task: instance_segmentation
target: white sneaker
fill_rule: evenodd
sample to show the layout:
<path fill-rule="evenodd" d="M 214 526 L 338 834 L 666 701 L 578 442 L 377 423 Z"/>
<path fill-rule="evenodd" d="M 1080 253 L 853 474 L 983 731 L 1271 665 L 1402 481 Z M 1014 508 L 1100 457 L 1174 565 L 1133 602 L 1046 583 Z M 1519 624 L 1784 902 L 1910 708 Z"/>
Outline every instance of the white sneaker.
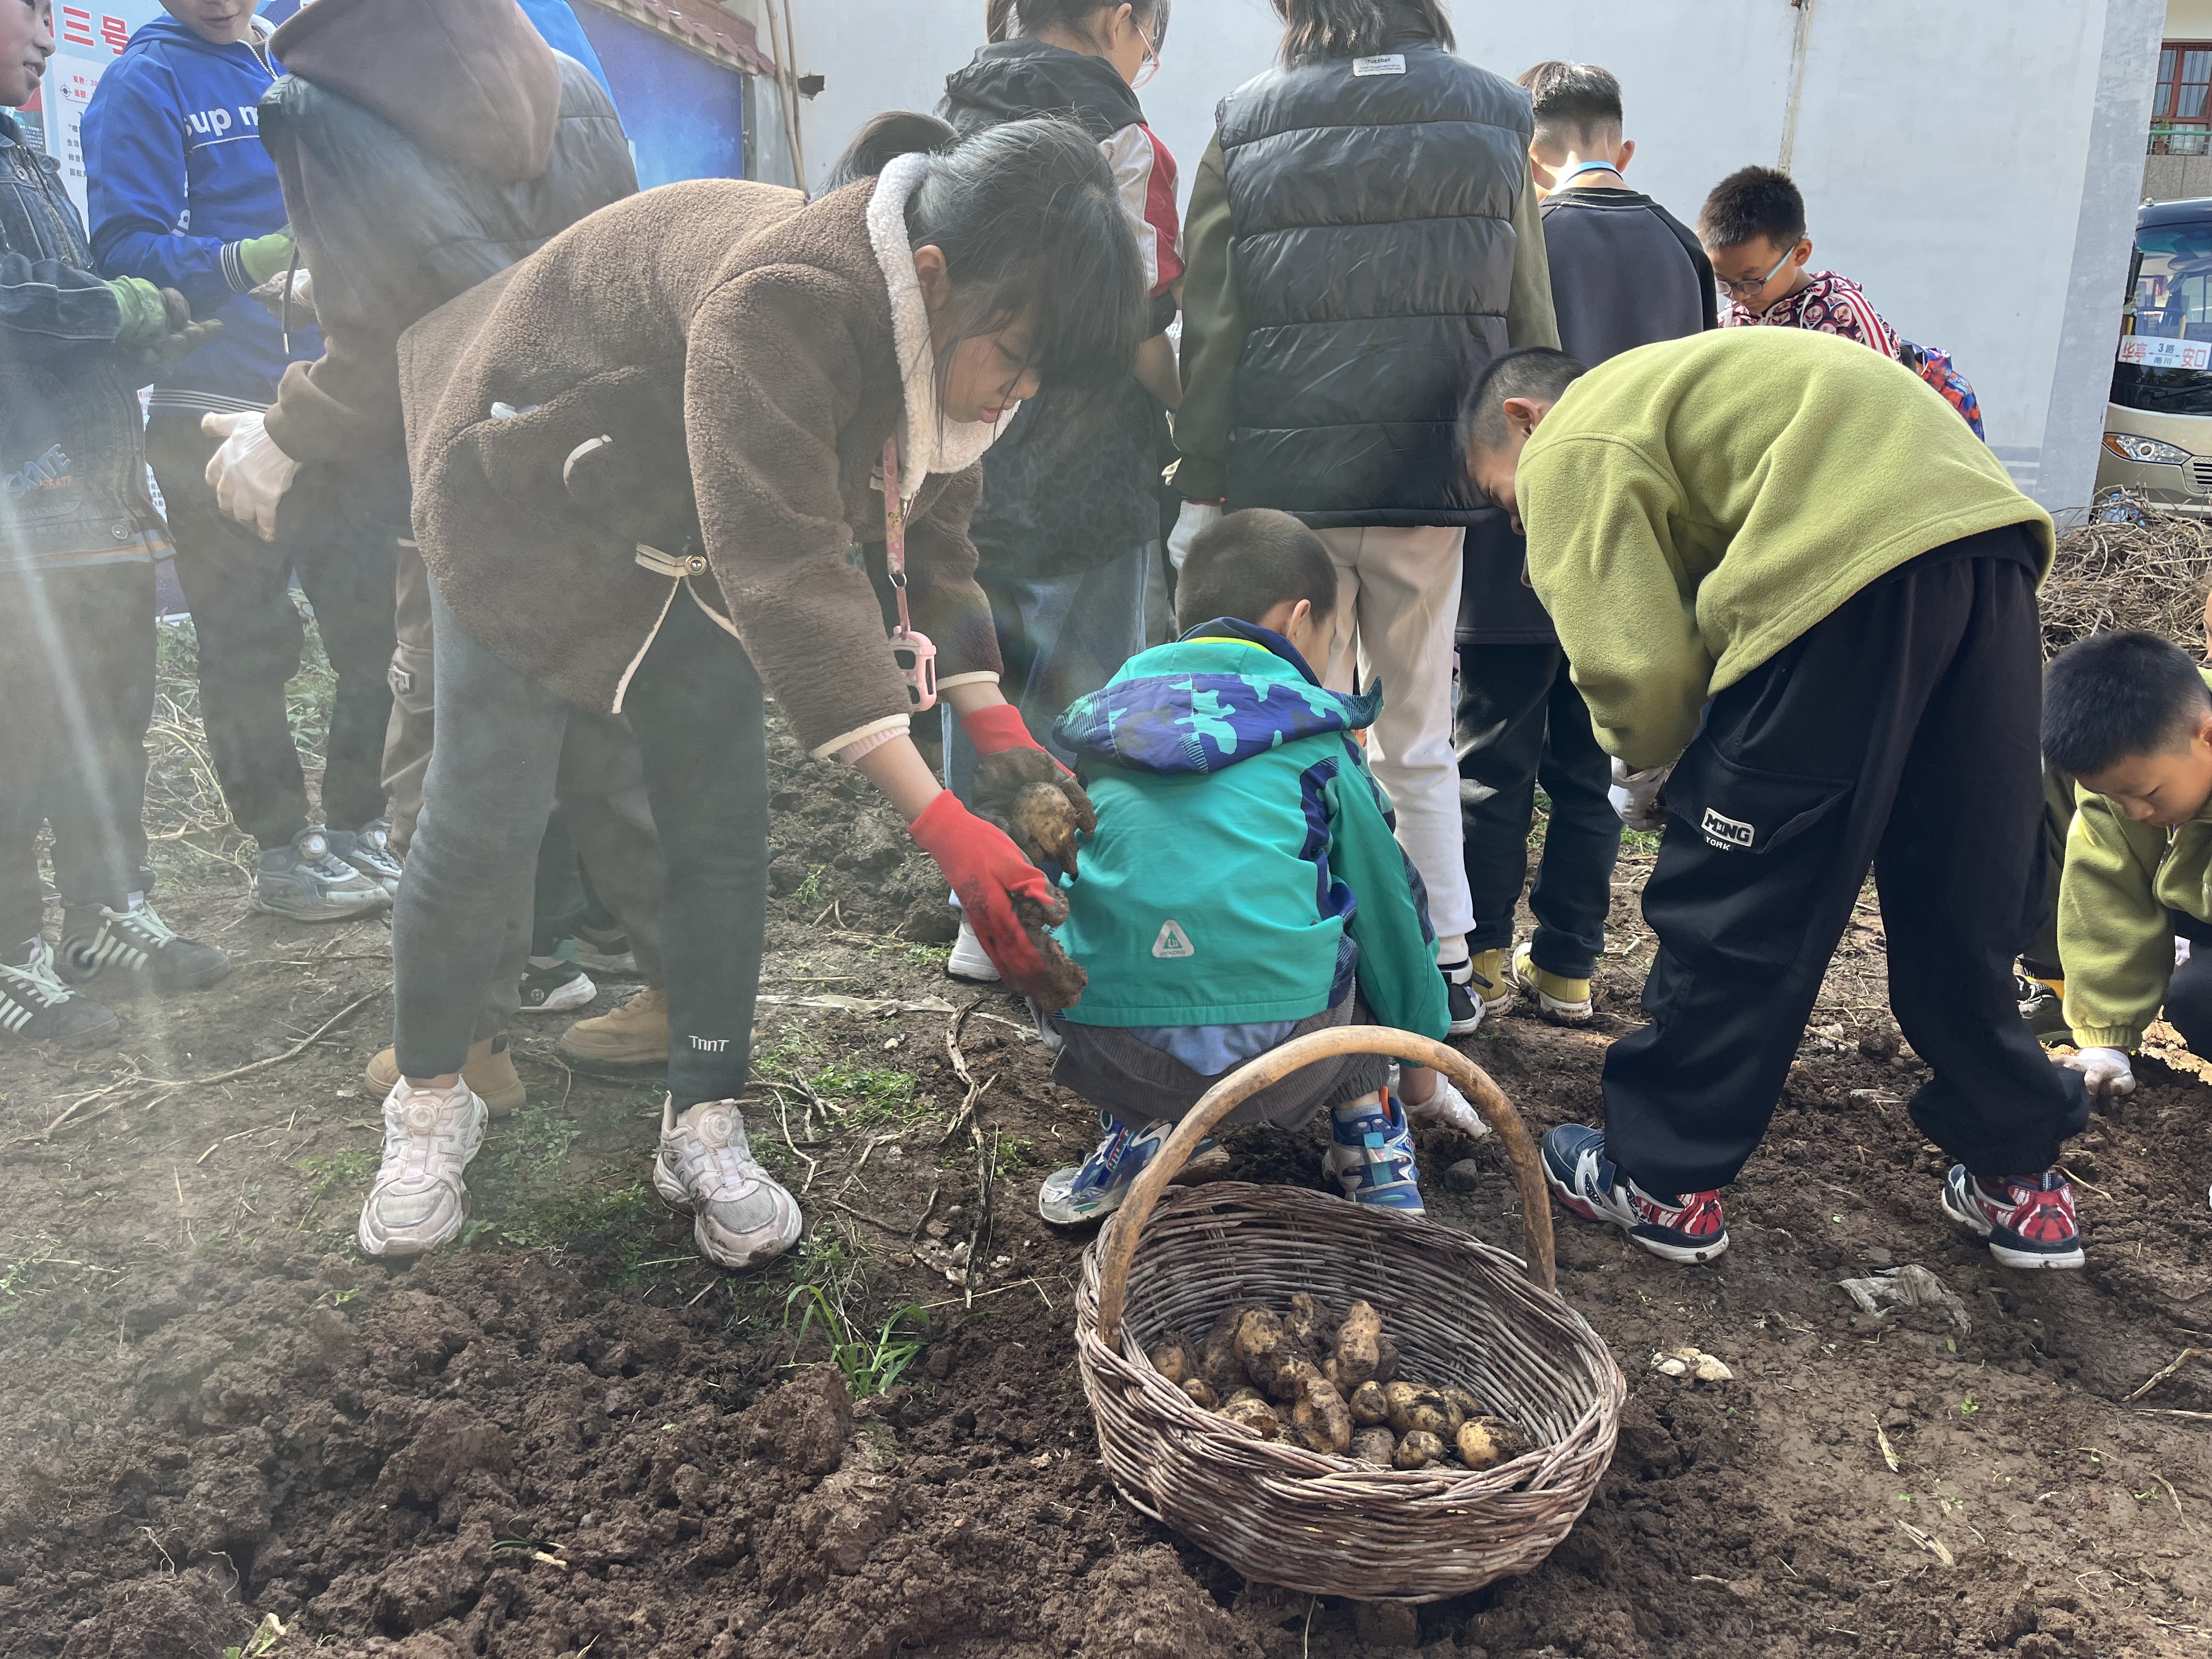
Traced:
<path fill-rule="evenodd" d="M 466 1217 L 467 1194 L 462 1172 L 480 1150 L 489 1116 L 485 1103 L 462 1081 L 447 1090 L 415 1089 L 403 1077 L 392 1088 L 384 1104 L 385 1144 L 377 1178 L 361 1212 L 356 1238 L 363 1253 L 373 1257 L 418 1255 L 449 1241 L 459 1233 Z"/>
<path fill-rule="evenodd" d="M 1001 979 L 1000 972 L 983 948 L 969 921 L 963 917 L 959 932 L 946 960 L 945 970 L 950 976 L 975 983 L 995 983 Z"/>
<path fill-rule="evenodd" d="M 1447 1078 L 1438 1074 L 1437 1091 L 1427 1101 L 1418 1104 L 1401 1101 L 1409 1121 L 1422 1126 L 1450 1127 L 1471 1138 L 1479 1139 L 1492 1133 L 1489 1124 Z"/>
<path fill-rule="evenodd" d="M 672 1207 L 694 1213 L 696 1247 L 708 1261 L 730 1269 L 743 1269 L 775 1258 L 799 1239 L 802 1219 L 797 1201 L 751 1158 L 739 1105 L 733 1100 L 699 1103 L 676 1118 L 671 1097 L 665 1097 L 663 1126 L 653 1178 L 658 1194 Z"/>

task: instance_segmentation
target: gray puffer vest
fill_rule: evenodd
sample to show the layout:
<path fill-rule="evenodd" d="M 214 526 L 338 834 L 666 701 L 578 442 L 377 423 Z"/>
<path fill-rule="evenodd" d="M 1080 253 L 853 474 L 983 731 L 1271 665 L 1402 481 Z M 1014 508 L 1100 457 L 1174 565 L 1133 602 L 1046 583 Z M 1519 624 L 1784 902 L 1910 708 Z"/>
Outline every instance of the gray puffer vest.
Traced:
<path fill-rule="evenodd" d="M 1423 38 L 1407 38 L 1378 58 L 1322 59 L 1265 72 L 1223 99 L 1216 115 L 1232 220 L 1232 264 L 1248 329 L 1235 388 L 1227 505 L 1288 509 L 1315 526 L 1463 524 L 1488 508 L 1466 477 L 1453 440 L 1458 398 L 1485 364 L 1507 348 L 1505 315 L 1515 260 L 1514 209 L 1524 180 L 1532 119 L 1527 93 Z"/>

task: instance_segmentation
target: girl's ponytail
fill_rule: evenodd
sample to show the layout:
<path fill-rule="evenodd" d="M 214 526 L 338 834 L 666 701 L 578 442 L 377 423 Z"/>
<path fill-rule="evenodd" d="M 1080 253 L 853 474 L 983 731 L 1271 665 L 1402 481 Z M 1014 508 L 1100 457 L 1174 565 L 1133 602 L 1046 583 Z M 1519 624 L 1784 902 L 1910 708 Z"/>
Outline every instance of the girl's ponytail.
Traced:
<path fill-rule="evenodd" d="M 1016 0 L 989 0 L 987 8 L 987 41 L 994 44 L 1013 39 L 1020 31 L 1020 24 L 1017 14 Z"/>

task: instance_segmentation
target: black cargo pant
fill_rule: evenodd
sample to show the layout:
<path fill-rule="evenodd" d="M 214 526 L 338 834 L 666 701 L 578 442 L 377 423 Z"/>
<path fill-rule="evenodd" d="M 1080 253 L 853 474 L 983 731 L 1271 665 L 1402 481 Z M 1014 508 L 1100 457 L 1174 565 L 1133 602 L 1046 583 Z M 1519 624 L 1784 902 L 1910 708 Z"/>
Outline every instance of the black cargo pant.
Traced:
<path fill-rule="evenodd" d="M 392 699 L 386 676 L 394 643 L 392 587 L 398 537 L 406 531 L 408 496 L 404 462 L 397 456 L 334 473 L 307 509 L 283 514 L 273 543 L 221 510 L 204 472 L 220 441 L 202 432 L 195 412 L 162 409 L 148 421 L 147 457 L 160 485 L 175 549 L 175 570 L 192 613 L 198 643 L 201 711 L 218 778 L 234 822 L 264 848 L 282 847 L 312 821 L 350 832 L 386 813 L 380 761 Z M 298 675 L 305 634 L 289 586 L 296 569 L 337 680 L 324 750 L 320 814 L 312 813 L 287 708 L 286 684 Z"/>
<path fill-rule="evenodd" d="M 1596 740 L 1588 710 L 1557 644 L 1462 644 L 1454 738 L 1460 775 L 1464 862 L 1475 921 L 1467 940 L 1473 953 L 1511 947 L 1516 913 L 1526 878 L 1535 792 L 1540 783 L 1550 803 L 1543 848 L 1529 902 L 1535 925 L 1530 957 L 1537 968 L 1567 979 L 1588 979 L 1601 952 L 1622 826 L 1609 801 L 1610 760 Z"/>
<path fill-rule="evenodd" d="M 666 865 L 659 938 L 667 979 L 671 1045 L 668 1080 L 678 1111 L 699 1101 L 735 1098 L 745 1085 L 763 937 L 769 815 L 763 686 L 742 646 L 685 593 L 679 593 L 629 681 L 624 702 Z M 574 708 L 473 641 L 433 590 L 437 737 L 429 758 L 423 803 L 393 915 L 397 1056 L 403 1075 L 416 1079 L 459 1071 L 472 1036 L 487 1036 L 477 1018 L 486 984 L 520 973 L 532 927 L 537 859 L 555 802 Z"/>
<path fill-rule="evenodd" d="M 1608 1153 L 1649 1192 L 1673 1195 L 1732 1182 L 1763 1137 L 1834 949 L 1872 865 L 1887 937 L 1891 1002 L 1906 1038 L 1935 1073 L 1910 1103 L 1920 1130 L 1976 1175 L 2031 1174 L 2047 1169 L 2090 1109 L 2080 1077 L 2047 1060 L 2016 1012 L 2010 972 L 2033 902 L 2039 844 L 2040 653 L 2034 570 L 2025 532 L 2009 528 L 1937 548 L 1864 588 L 1778 654 L 1718 696 L 1665 787 L 1669 819 L 1644 909 L 1661 945 L 1643 1000 L 1652 1024 L 1613 1045 L 1603 1072 Z"/>
<path fill-rule="evenodd" d="M 37 847 L 41 824 L 51 823 L 55 884 L 64 906 L 105 904 L 123 909 L 130 892 L 151 890 L 142 816 L 147 761 L 144 744 L 155 690 L 155 573 L 150 561 L 143 560 L 0 575 L 0 682 L 7 688 L 0 708 L 0 961 L 19 962 L 21 946 L 40 931 L 44 915 Z"/>

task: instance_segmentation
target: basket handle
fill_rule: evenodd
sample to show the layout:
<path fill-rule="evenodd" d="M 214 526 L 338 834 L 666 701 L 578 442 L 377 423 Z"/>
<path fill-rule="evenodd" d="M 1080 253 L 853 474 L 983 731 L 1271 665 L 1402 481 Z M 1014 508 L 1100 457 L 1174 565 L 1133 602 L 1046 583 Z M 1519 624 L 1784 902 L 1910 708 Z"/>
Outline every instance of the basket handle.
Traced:
<path fill-rule="evenodd" d="M 1401 1030 L 1361 1024 L 1310 1032 L 1253 1060 L 1216 1083 L 1185 1115 L 1160 1151 L 1140 1173 L 1103 1237 L 1097 1333 L 1109 1348 L 1118 1346 L 1130 1268 L 1141 1232 L 1163 1191 L 1206 1135 L 1243 1101 L 1304 1066 L 1325 1058 L 1377 1053 L 1437 1070 L 1459 1087 L 1501 1139 L 1521 1197 L 1528 1275 L 1547 1292 L 1555 1289 L 1554 1246 L 1548 1193 L 1535 1146 L 1517 1113 L 1488 1075 L 1464 1055 L 1443 1043 Z"/>

